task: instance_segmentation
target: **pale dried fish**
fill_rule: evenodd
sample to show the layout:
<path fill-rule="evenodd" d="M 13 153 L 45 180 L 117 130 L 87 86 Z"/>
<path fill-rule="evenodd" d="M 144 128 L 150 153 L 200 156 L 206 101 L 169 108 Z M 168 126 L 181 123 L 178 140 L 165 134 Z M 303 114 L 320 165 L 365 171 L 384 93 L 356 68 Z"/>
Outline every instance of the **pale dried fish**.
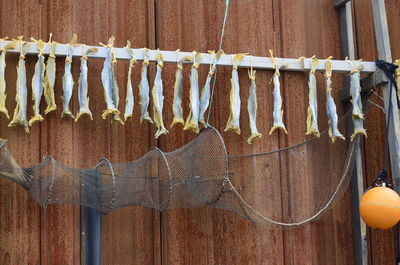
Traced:
<path fill-rule="evenodd" d="M 35 66 L 35 72 L 32 81 L 32 96 L 34 103 L 33 107 L 34 115 L 30 120 L 29 122 L 29 126 L 32 126 L 33 123 L 37 121 L 42 121 L 43 119 L 42 115 L 40 113 L 40 103 L 42 96 L 43 92 L 44 78 L 44 72 L 45 68 L 44 57 L 43 52 L 44 54 L 44 44 L 42 40 L 35 41 L 37 40 L 31 39 L 37 43 L 37 47 L 39 51 L 38 56 L 38 60 Z"/>
<path fill-rule="evenodd" d="M 363 69 L 364 65 L 357 66 L 357 61 L 351 62 L 346 56 L 346 60 L 352 67 L 350 74 L 350 93 L 352 98 L 351 102 L 353 106 L 352 117 L 354 128 L 353 134 L 351 136 L 351 142 L 357 134 L 361 134 L 367 137 L 367 134 L 365 129 L 363 126 L 364 115 L 362 110 L 361 91 L 360 80 L 360 76 L 359 71 Z"/>
<path fill-rule="evenodd" d="M 163 107 L 164 96 L 163 95 L 163 89 L 162 78 L 161 74 L 163 65 L 163 58 L 158 49 L 156 58 L 157 62 L 156 69 L 156 74 L 153 87 L 152 89 L 153 105 L 153 110 L 154 114 L 153 119 L 157 127 L 157 131 L 155 135 L 156 140 L 159 136 L 168 132 L 164 126 L 162 113 Z"/>
<path fill-rule="evenodd" d="M 7 52 L 7 49 L 14 49 L 16 46 L 15 42 L 13 42 L 3 47 L 3 41 L 8 39 L 8 37 L 4 37 L 6 38 L 0 39 L 0 46 L 1 50 L 0 59 L 0 113 L 3 113 L 9 120 L 9 116 L 8 111 L 6 108 L 6 97 L 7 99 L 6 90 L 5 71 L 6 65 L 5 56 Z"/>
<path fill-rule="evenodd" d="M 20 46 L 20 53 L 19 60 L 17 68 L 16 97 L 16 107 L 14 111 L 13 119 L 8 126 L 11 127 L 18 125 L 21 125 L 25 127 L 25 131 L 29 133 L 29 129 L 28 122 L 26 118 L 27 102 L 27 88 L 26 81 L 27 83 L 25 63 L 24 59 L 26 54 L 30 48 L 30 43 L 23 41 L 23 36 L 19 36 L 18 39 Z"/>
<path fill-rule="evenodd" d="M 87 61 L 88 59 L 87 54 L 91 53 L 95 53 L 99 50 L 96 48 L 90 48 L 86 50 L 86 46 L 84 44 L 83 47 L 83 55 L 81 58 L 80 75 L 78 83 L 78 97 L 79 105 L 80 107 L 75 119 L 76 123 L 80 117 L 84 114 L 90 115 L 89 116 L 92 121 L 93 119 L 92 114 L 89 108 L 89 98 L 87 94 L 88 94 L 88 70 Z"/>
<path fill-rule="evenodd" d="M 140 121 L 141 122 L 144 120 L 150 121 L 148 122 L 153 123 L 148 111 L 148 107 L 150 99 L 149 98 L 150 89 L 147 74 L 147 70 L 149 62 L 148 53 L 149 51 L 146 47 L 144 50 L 144 60 L 142 64 L 141 75 L 141 80 L 139 84 L 139 102 L 141 110 L 141 114 Z"/>
<path fill-rule="evenodd" d="M 309 104 L 307 112 L 307 130 L 306 135 L 308 135 L 312 134 L 317 137 L 320 137 L 320 135 L 318 127 L 318 121 L 317 116 L 318 112 L 317 99 L 316 82 L 315 75 L 315 71 L 318 66 L 319 62 L 319 60 L 314 56 L 309 59 L 310 61 L 310 65 L 309 80 L 308 84 L 309 88 Z M 305 58 L 303 57 L 302 56 L 303 66 L 304 68 L 304 62 Z"/>
<path fill-rule="evenodd" d="M 131 56 L 129 63 L 128 75 L 127 80 L 126 101 L 124 117 L 125 121 L 129 120 L 128 119 L 132 121 L 133 112 L 134 104 L 134 99 L 132 85 L 131 77 L 132 69 L 136 60 L 136 59 L 133 52 L 131 48 L 131 42 L 127 40 L 127 45 L 126 47 L 128 50 Z"/>
<path fill-rule="evenodd" d="M 45 71 L 44 84 L 44 95 L 47 106 L 45 113 L 46 114 L 57 109 L 57 107 L 55 101 L 54 91 L 55 79 L 56 72 L 55 49 L 57 45 L 57 42 L 52 41 L 50 47 L 49 56 L 47 62 Z"/>
<path fill-rule="evenodd" d="M 241 105 L 240 94 L 240 90 L 238 72 L 237 70 L 238 66 L 246 54 L 240 54 L 240 53 L 235 56 L 232 55 L 232 66 L 233 64 L 232 71 L 231 85 L 230 96 L 230 112 L 228 120 L 227 125 L 224 131 L 232 130 L 240 135 L 240 128 L 239 124 L 240 120 L 240 109 Z"/>
<path fill-rule="evenodd" d="M 63 97 L 62 95 L 63 106 L 62 111 L 61 118 L 68 117 L 72 118 L 73 119 L 75 118 L 71 111 L 70 112 L 69 103 L 70 101 L 72 96 L 74 83 L 73 78 L 71 71 L 72 57 L 74 46 L 76 46 L 77 35 L 75 33 L 70 43 L 67 44 L 67 53 L 65 61 L 65 67 L 63 79 Z"/>
<path fill-rule="evenodd" d="M 180 124 L 184 125 L 183 112 L 182 105 L 181 100 L 182 102 L 182 72 L 183 68 L 182 63 L 185 61 L 190 61 L 192 57 L 186 56 L 180 59 L 178 57 L 179 50 L 180 49 L 176 50 L 177 56 L 177 68 L 175 76 L 174 90 L 173 109 L 174 118 L 170 126 L 171 128 L 176 124 L 180 123 Z"/>
<path fill-rule="evenodd" d="M 191 69 L 190 82 L 190 102 L 189 107 L 190 111 L 185 123 L 184 130 L 192 129 L 196 134 L 199 133 L 199 129 L 198 125 L 199 119 L 199 97 L 198 74 L 198 68 L 200 64 L 201 58 L 201 53 L 194 51 L 193 50 L 192 54 L 192 58 L 193 64 Z"/>
<path fill-rule="evenodd" d="M 346 138 L 339 132 L 338 127 L 338 117 L 334 100 L 331 93 L 332 89 L 331 85 L 332 83 L 331 79 L 332 71 L 332 62 L 330 61 L 330 57 L 326 59 L 325 69 L 326 85 L 326 97 L 327 95 L 326 107 L 328 118 L 328 125 L 329 127 L 328 132 L 330 137 L 332 141 L 333 144 L 337 138 L 345 140 L 344 139 Z"/>
<path fill-rule="evenodd" d="M 356 62 L 352 62 L 348 60 L 347 61 L 351 64 L 352 68 L 350 75 L 350 93 L 352 97 L 351 100 L 350 100 L 353 106 L 352 115 L 361 119 L 364 119 L 364 115 L 362 109 L 361 95 L 360 76 L 359 71 L 355 64 L 356 64 Z"/>
<path fill-rule="evenodd" d="M 210 55 L 212 59 L 211 62 L 209 71 L 206 80 L 204 87 L 202 88 L 200 100 L 200 111 L 199 117 L 200 115 L 199 121 L 205 126 L 207 126 L 205 117 L 205 113 L 208 107 L 209 107 L 210 97 L 210 83 L 213 75 L 216 69 L 216 65 L 220 57 L 223 53 L 222 49 L 215 54 L 214 51 L 207 51 L 212 54 Z"/>
<path fill-rule="evenodd" d="M 117 61 L 115 56 L 114 47 L 113 48 L 115 38 L 113 35 L 109 40 L 107 45 L 103 45 L 107 50 L 107 54 L 104 63 L 101 75 L 103 87 L 104 87 L 104 93 L 105 101 L 108 108 L 103 112 L 102 117 L 104 120 L 110 114 L 112 114 L 112 121 L 117 121 L 122 124 L 124 124 L 120 117 L 120 111 L 118 110 L 119 98 L 119 90 L 115 74 L 115 65 Z"/>
<path fill-rule="evenodd" d="M 279 128 L 285 132 L 287 135 L 287 131 L 285 126 L 283 122 L 282 98 L 281 96 L 280 87 L 280 83 L 279 79 L 280 75 L 279 71 L 280 67 L 276 58 L 274 58 L 272 50 L 270 50 L 271 59 L 273 63 L 273 66 L 275 70 L 275 72 L 272 78 L 274 87 L 273 94 L 274 109 L 273 110 L 273 125 L 269 132 L 269 136 L 270 135 L 272 134 L 274 130 Z"/>
<path fill-rule="evenodd" d="M 257 109 L 257 105 L 256 88 L 255 77 L 256 71 L 252 69 L 252 64 L 250 70 L 248 73 L 250 81 L 249 94 L 247 106 L 248 109 L 249 121 L 251 132 L 251 136 L 247 139 L 248 144 L 251 144 L 254 139 L 262 136 L 263 135 L 258 132 L 256 125 Z M 251 58 L 250 56 L 250 60 L 251 62 Z"/>

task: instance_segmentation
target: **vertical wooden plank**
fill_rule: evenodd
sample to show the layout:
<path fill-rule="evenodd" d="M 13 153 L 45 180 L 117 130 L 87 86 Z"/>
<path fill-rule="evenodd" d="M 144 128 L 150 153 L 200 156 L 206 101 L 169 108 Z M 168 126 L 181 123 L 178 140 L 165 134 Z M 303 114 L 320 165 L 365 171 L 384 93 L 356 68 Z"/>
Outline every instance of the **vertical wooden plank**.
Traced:
<path fill-rule="evenodd" d="M 365 125 L 369 137 L 365 140 L 363 158 L 365 162 L 366 188 L 372 183 L 383 166 L 385 138 L 385 131 L 386 125 L 384 113 L 378 108 L 370 105 L 368 109 L 367 119 Z M 374 60 L 378 57 L 375 32 L 373 21 L 370 17 L 373 17 L 372 6 L 371 1 L 360 1 L 356 0 L 354 3 L 354 9 L 356 25 L 357 47 L 358 57 L 367 60 Z M 370 252 L 371 254 L 369 260 L 370 264 L 388 264 L 394 262 L 396 255 L 396 233 L 394 228 L 386 231 L 379 231 L 368 228 L 368 238 Z M 382 106 L 384 102 L 377 98 L 377 95 L 372 95 L 370 99 Z M 388 9 L 395 13 L 400 11 L 391 5 Z M 381 96 L 383 96 L 381 87 L 375 90 Z M 392 47 L 396 46 L 393 42 Z"/>
<path fill-rule="evenodd" d="M 102 263 L 107 264 L 156 264 L 155 250 L 159 244 L 159 240 L 154 239 L 154 222 L 153 210 L 149 208 L 128 207 L 116 210 L 109 215 L 103 217 L 102 242 Z M 133 47 L 149 47 L 150 35 L 154 35 L 154 31 L 150 27 L 151 19 L 148 1 L 133 2 L 129 1 L 114 3 L 107 1 L 103 1 L 96 6 L 100 13 L 106 13 L 108 22 L 105 26 L 104 31 L 97 38 L 107 39 L 114 34 L 116 38 L 116 47 L 122 47 L 126 45 L 126 40 L 131 40 Z M 132 82 L 133 91 L 135 98 L 133 122 L 126 122 L 125 127 L 115 123 L 110 125 L 110 133 L 107 138 L 109 143 L 108 151 L 105 155 L 109 157 L 113 163 L 132 161 L 139 158 L 148 152 L 150 140 L 149 135 L 149 127 L 147 123 L 139 124 L 140 111 L 138 100 L 138 86 L 140 79 L 141 62 L 137 62 L 133 71 Z M 118 84 L 120 89 L 120 110 L 123 116 L 125 104 L 126 87 L 128 67 L 128 62 L 119 61 L 116 70 Z M 98 97 L 104 110 L 104 99 Z M 102 23 L 95 26 L 100 28 Z M 109 119 L 105 122 L 109 124 Z"/>
<path fill-rule="evenodd" d="M 8 180 L 0 179 L 0 264 L 40 264 L 40 209 L 38 205 L 29 195 L 24 189 L 13 183 Z M 37 1 L 33 2 L 29 1 L 2 1 L 0 5 L 1 7 L 0 30 L 1 36 L 16 37 L 23 34 L 26 40 L 31 36 L 39 37 L 41 34 L 41 6 Z M 16 161 L 22 166 L 28 167 L 38 163 L 40 159 L 39 148 L 39 139 L 40 135 L 38 125 L 33 127 L 30 134 L 26 134 L 23 127 L 8 128 L 9 121 L 2 115 L 0 118 L 0 137 L 8 140 L 8 145 Z M 18 55 L 7 55 L 6 60 L 7 66 L 5 74 L 6 80 L 6 90 L 7 96 L 6 105 L 11 118 L 15 107 L 16 83 L 16 68 L 18 61 Z M 33 74 L 34 65 L 37 57 L 26 57 L 26 64 L 28 95 L 27 119 L 32 116 L 31 99 L 31 78 Z"/>
<path fill-rule="evenodd" d="M 206 209 L 176 209 L 163 213 L 162 225 L 163 237 L 163 261 L 168 264 L 283 264 L 283 240 L 281 231 L 267 231 L 253 226 L 247 220 L 241 219 L 228 212 Z M 158 1 L 159 22 L 158 27 L 159 47 L 163 49 L 176 50 L 174 49 L 204 51 L 218 48 L 224 8 L 224 2 L 168 1 Z M 279 30 L 278 18 L 274 18 L 272 1 L 233 2 L 230 5 L 222 48 L 226 53 L 249 52 L 253 55 L 265 56 L 274 44 L 274 39 L 269 37 Z M 258 128 L 265 136 L 250 146 L 246 141 L 250 134 L 247 113 L 247 101 L 249 82 L 246 68 L 239 71 L 241 90 L 241 137 L 230 132 L 222 134 L 230 153 L 252 153 L 279 148 L 278 135 L 267 136 L 272 122 L 272 86 L 267 85 L 272 76 L 272 72 L 258 71 L 256 77 L 258 99 Z M 280 209 L 276 209 L 267 204 L 271 200 L 280 200 L 280 192 L 279 171 L 269 172 L 276 182 L 266 177 L 256 179 L 252 178 L 256 170 L 249 166 L 243 176 L 235 176 L 235 185 L 246 184 L 241 192 L 261 208 L 280 213 Z M 228 116 L 230 80 L 231 69 L 219 67 L 210 123 L 221 132 L 224 130 Z M 164 116 L 168 126 L 172 120 L 172 106 L 175 65 L 166 65 L 163 70 L 165 101 Z M 160 145 L 163 149 L 172 150 L 191 140 L 195 135 L 191 132 L 182 132 L 182 126 L 178 125 L 171 129 L 169 134 L 161 138 Z M 185 119 L 188 112 L 189 71 L 191 66 L 184 66 L 183 104 Z M 203 86 L 208 67 L 200 67 L 199 86 Z M 278 220 L 281 216 L 275 216 Z"/>
<path fill-rule="evenodd" d="M 282 28 L 281 39 L 281 56 L 294 58 L 302 56 L 310 57 L 315 54 L 317 58 L 325 58 L 332 55 L 337 59 L 340 55 L 340 47 L 336 41 L 339 37 L 339 21 L 330 1 L 280 1 L 280 16 Z M 354 256 L 347 250 L 353 248 L 353 241 L 348 239 L 344 243 L 336 233 L 340 231 L 352 232 L 351 221 L 345 214 L 350 212 L 351 206 L 349 197 L 346 199 L 341 201 L 338 207 L 329 211 L 317 221 L 289 231 L 285 231 L 285 264 L 341 264 L 344 259 L 346 263 L 352 263 Z M 323 147 L 321 142 L 319 146 L 314 144 L 301 147 L 305 155 L 291 155 L 286 158 L 288 167 L 287 183 L 291 196 L 291 200 L 302 201 L 301 208 L 294 208 L 296 204 L 292 204 L 294 214 L 298 211 L 303 212 L 312 211 L 314 205 L 319 199 L 317 194 L 313 196 L 313 192 L 324 187 L 318 187 L 323 182 L 318 175 L 331 173 L 328 169 L 329 164 L 334 169 L 336 168 L 329 163 L 336 158 L 338 150 L 329 143 Z M 285 72 L 282 76 L 284 90 L 284 107 L 288 136 L 282 138 L 282 144 L 288 146 L 305 140 L 308 99 L 308 74 Z M 327 118 L 325 108 L 325 85 L 323 76 L 317 73 L 318 121 L 320 131 L 327 129 Z M 336 100 L 339 116 L 344 113 L 344 108 Z M 334 86 L 334 95 L 337 99 L 337 87 Z M 325 169 L 321 169 L 318 164 L 326 165 Z M 290 212 L 286 211 L 285 215 L 290 217 Z M 336 169 L 337 174 L 341 174 L 341 170 Z M 334 79 L 335 85 L 340 80 Z M 332 148 L 331 152 L 325 151 Z M 326 21 L 327 17 L 331 21 Z M 329 238 L 334 238 L 330 242 Z"/>
<path fill-rule="evenodd" d="M 80 207 L 77 205 L 66 204 L 64 205 L 52 205 L 42 209 L 42 245 L 41 249 L 42 261 L 42 265 L 47 264 L 80 264 Z M 56 65 L 55 97 L 57 106 L 57 110 L 50 113 L 43 118 L 45 118 L 41 125 L 41 156 L 51 154 L 58 161 L 71 167 L 75 167 L 75 137 L 73 127 L 73 120 L 69 119 L 61 119 L 62 102 L 61 97 L 63 95 L 62 84 L 62 77 L 64 74 L 64 62 L 65 58 L 56 58 Z M 43 24 L 44 28 L 44 36 L 48 36 L 52 31 L 54 40 L 58 42 L 67 43 L 71 40 L 74 30 L 73 1 L 65 1 L 61 3 L 47 2 L 43 3 L 43 8 L 46 13 L 46 19 Z M 79 60 L 74 60 L 72 66 L 75 84 L 77 84 L 76 72 Z M 75 113 L 74 103 L 70 102 L 70 108 Z M 42 104 L 42 112 L 45 108 L 45 104 Z"/>
<path fill-rule="evenodd" d="M 75 168 L 89 167 L 95 165 L 101 157 L 106 157 L 113 163 L 123 163 L 137 159 L 148 151 L 148 127 L 139 125 L 139 108 L 137 102 L 137 87 L 140 78 L 139 71 L 140 67 L 136 66 L 132 78 L 135 98 L 134 121 L 123 126 L 117 123 L 111 124 L 110 119 L 102 120 L 101 115 L 106 106 L 104 101 L 103 90 L 100 75 L 104 60 L 93 59 L 88 61 L 88 68 L 90 108 L 93 114 L 93 121 L 84 115 L 77 123 L 71 124 L 73 132 L 73 157 L 69 160 Z M 117 4 L 105 1 L 75 1 L 71 4 L 73 24 L 71 31 L 78 34 L 78 42 L 90 45 L 96 45 L 100 42 L 106 43 L 111 34 L 116 37 L 115 47 L 122 47 L 126 45 L 126 40 L 130 40 L 135 48 L 147 46 L 148 40 L 148 17 L 140 15 L 148 8 L 145 0 L 139 3 L 123 2 L 118 2 L 126 8 L 120 9 Z M 153 263 L 153 250 L 154 244 L 151 236 L 153 228 L 152 215 L 152 209 L 129 207 L 117 210 L 108 215 L 103 217 L 102 240 L 102 264 L 127 264 L 131 263 L 148 264 Z M 116 68 L 117 79 L 120 90 L 120 99 L 119 110 L 124 114 L 128 61 L 118 61 Z M 77 113 L 79 106 L 77 99 L 77 86 L 75 86 L 72 104 L 73 113 Z M 75 59 L 73 66 L 73 74 L 77 85 L 78 76 L 80 59 Z M 130 20 L 131 16 L 137 17 L 134 23 Z"/>
<path fill-rule="evenodd" d="M 391 84 L 389 83 L 382 86 L 382 94 L 384 99 L 386 127 L 388 127 L 388 140 L 390 159 L 390 167 L 392 176 L 393 186 L 398 194 L 400 191 L 400 123 L 398 110 L 400 106 L 397 105 L 396 92 L 395 88 L 390 88 Z M 378 52 L 378 58 L 390 62 L 392 61 L 391 48 L 386 14 L 385 1 L 383 0 L 371 0 L 374 20 L 374 24 L 377 48 Z M 397 251 L 400 252 L 400 238 L 397 234 Z M 390 105 L 392 107 L 391 112 L 389 109 Z M 398 225 L 396 229 L 400 229 Z"/>
<path fill-rule="evenodd" d="M 354 239 L 347 237 L 353 233 L 352 219 L 351 196 L 349 189 L 344 192 L 343 197 L 335 203 L 333 207 L 329 209 L 315 222 L 311 223 L 311 228 L 313 264 L 354 264 L 354 252 L 348 250 L 354 248 Z M 326 58 L 331 55 L 334 58 L 340 58 L 341 54 L 341 47 L 337 41 L 340 37 L 340 21 L 336 11 L 331 7 L 332 1 L 315 1 L 311 2 L 305 2 L 305 6 L 310 5 L 314 6 L 313 15 L 307 17 L 306 24 L 309 29 L 307 31 L 307 38 L 308 42 L 307 47 L 311 46 L 310 51 L 319 58 Z M 325 140 L 321 139 L 318 142 L 311 144 L 307 151 L 308 167 L 308 171 L 312 176 L 313 182 L 311 192 L 314 198 L 314 204 L 324 198 L 323 192 L 317 191 L 329 187 L 337 186 L 326 180 L 326 177 L 337 180 L 342 175 L 345 162 L 345 156 L 338 154 L 345 154 L 347 150 L 347 145 L 341 140 L 336 141 L 333 145 L 329 139 Z M 326 90 L 325 78 L 322 73 L 317 75 L 318 119 L 319 128 L 321 132 L 328 128 L 328 123 L 326 111 Z M 345 106 L 339 102 L 339 91 L 342 86 L 343 80 L 343 75 L 335 74 L 332 77 L 332 93 L 336 103 L 338 116 L 341 117 L 345 114 Z M 343 123 L 339 125 L 340 130 L 344 135 L 346 132 L 346 127 Z"/>
<path fill-rule="evenodd" d="M 366 226 L 361 218 L 358 210 L 358 206 L 363 193 L 364 188 L 361 147 L 361 143 L 355 149 L 355 164 L 351 176 L 351 184 L 353 208 L 354 239 L 355 245 L 355 254 L 356 264 L 368 264 L 368 256 Z M 351 60 L 355 60 L 356 56 L 354 47 L 355 47 L 353 31 L 353 19 L 351 2 L 348 2 L 338 9 L 340 19 L 342 42 L 342 57 L 347 57 Z M 352 118 L 350 115 L 347 119 L 347 128 L 348 130 L 347 137 L 350 137 L 354 128 Z M 349 101 L 346 108 L 350 111 L 352 108 Z M 349 78 L 345 78 L 345 86 L 349 84 Z"/>
<path fill-rule="evenodd" d="M 305 15 L 305 10 L 307 7 L 307 13 L 315 15 L 316 2 L 312 3 L 305 1 L 281 1 L 280 6 L 280 18 L 282 26 L 281 39 L 281 52 L 280 56 L 294 58 L 302 56 L 310 57 L 315 54 L 317 44 L 311 41 L 319 41 L 318 35 L 315 24 L 309 21 Z M 288 131 L 288 135 L 282 138 L 282 142 L 286 147 L 305 140 L 307 109 L 308 99 L 307 101 L 308 89 L 307 82 L 308 76 L 304 73 L 297 73 L 287 72 L 281 76 L 283 91 L 284 103 L 283 107 L 286 120 L 286 127 Z M 309 201 L 307 197 L 308 191 L 312 189 L 312 182 L 290 177 L 296 175 L 305 176 L 308 170 L 307 154 L 307 146 L 302 147 L 305 156 L 291 156 L 288 154 L 285 158 L 287 165 L 286 187 L 284 188 L 290 196 L 285 204 L 292 207 L 283 210 L 285 216 L 289 221 L 291 215 L 303 211 L 307 212 L 310 206 Z M 284 235 L 285 259 L 285 264 L 312 264 L 313 260 L 313 246 L 311 238 L 312 229 L 310 223 L 292 230 L 285 231 Z M 289 201 L 303 201 L 297 208 Z M 309 28 L 315 35 L 307 35 Z"/>

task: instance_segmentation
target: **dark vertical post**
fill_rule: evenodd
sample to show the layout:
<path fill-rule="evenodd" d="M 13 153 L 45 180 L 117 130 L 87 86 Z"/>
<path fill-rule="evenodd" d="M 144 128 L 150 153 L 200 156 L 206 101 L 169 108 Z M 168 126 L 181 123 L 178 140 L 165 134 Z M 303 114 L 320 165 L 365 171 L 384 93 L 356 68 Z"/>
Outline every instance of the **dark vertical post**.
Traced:
<path fill-rule="evenodd" d="M 360 144 L 356 146 L 355 155 L 355 162 L 354 167 L 351 173 L 352 208 L 353 210 L 354 237 L 355 245 L 355 259 L 357 265 L 368 265 L 368 251 L 366 231 L 366 226 L 360 216 L 358 206 L 359 206 L 359 202 L 364 191 L 363 182 L 363 174 L 361 150 Z M 351 60 L 355 60 L 354 38 L 353 31 L 352 13 L 351 6 L 351 1 L 340 0 L 335 0 L 334 2 L 335 8 L 339 11 L 342 43 L 342 53 L 343 57 L 347 57 Z M 347 119 L 348 139 L 353 131 L 353 123 L 351 115 Z M 353 108 L 348 100 L 346 109 L 349 111 Z M 345 76 L 345 87 L 349 85 L 349 78 Z"/>
<path fill-rule="evenodd" d="M 101 232 L 102 216 L 101 212 L 96 209 L 85 206 L 85 265 L 101 265 Z M 90 187 L 89 185 L 86 185 L 85 190 L 85 202 L 94 202 L 96 194 Z M 101 187 L 101 175 L 98 170 L 94 170 L 86 173 L 85 179 L 93 176 L 97 181 L 98 186 Z"/>

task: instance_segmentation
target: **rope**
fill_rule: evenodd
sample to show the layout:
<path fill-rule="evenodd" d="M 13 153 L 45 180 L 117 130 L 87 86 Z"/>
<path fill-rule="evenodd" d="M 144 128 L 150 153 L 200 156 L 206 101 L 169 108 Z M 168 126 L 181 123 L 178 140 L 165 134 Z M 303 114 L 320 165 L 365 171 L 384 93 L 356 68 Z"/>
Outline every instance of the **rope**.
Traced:
<path fill-rule="evenodd" d="M 257 216 L 263 220 L 270 223 L 275 225 L 279 225 L 285 227 L 294 227 L 303 225 L 316 219 L 331 205 L 334 199 L 338 193 L 344 182 L 352 166 L 354 159 L 354 152 L 355 148 L 359 143 L 360 138 L 357 136 L 356 140 L 351 143 L 348 159 L 342 176 L 340 180 L 338 185 L 328 201 L 320 210 L 310 217 L 300 221 L 291 223 L 276 221 L 267 217 L 263 215 L 247 203 L 241 196 L 230 181 L 229 182 L 230 187 L 233 193 L 242 204 Z"/>
<path fill-rule="evenodd" d="M 216 82 L 217 72 L 218 68 L 216 68 L 214 78 L 212 89 L 211 93 L 210 102 L 207 119 L 206 123 L 206 127 L 208 127 L 210 126 L 209 121 L 210 115 L 213 99 L 214 91 Z M 223 38 L 224 34 L 225 28 L 228 12 L 229 0 L 226 0 L 226 6 L 224 18 L 222 30 L 221 35 L 220 43 L 219 47 L 219 51 L 221 51 Z"/>
<path fill-rule="evenodd" d="M 389 99 L 388 112 L 387 119 L 386 138 L 384 158 L 384 164 L 382 169 L 373 183 L 369 188 L 369 189 L 375 186 L 379 183 L 385 184 L 386 185 L 388 181 L 387 178 L 388 173 L 387 172 L 387 161 L 388 155 L 389 139 L 390 119 L 392 108 L 392 96 L 393 84 L 397 92 L 398 88 L 394 77 L 396 69 L 399 67 L 392 63 L 387 62 L 382 60 L 376 60 L 376 66 L 381 69 L 390 80 Z M 397 102 L 399 107 L 399 99 L 396 92 Z"/>

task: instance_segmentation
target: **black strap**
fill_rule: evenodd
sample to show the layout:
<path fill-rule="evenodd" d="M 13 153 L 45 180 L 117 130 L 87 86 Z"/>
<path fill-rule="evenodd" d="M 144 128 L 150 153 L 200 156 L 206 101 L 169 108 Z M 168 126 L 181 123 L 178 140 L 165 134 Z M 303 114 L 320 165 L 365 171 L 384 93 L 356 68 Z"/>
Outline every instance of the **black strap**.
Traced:
<path fill-rule="evenodd" d="M 380 172 L 370 188 L 377 185 L 379 183 L 383 183 L 387 184 L 388 180 L 387 179 L 387 167 L 388 149 L 389 141 L 388 141 L 390 125 L 390 119 L 392 108 L 393 108 L 392 103 L 392 96 L 393 84 L 395 87 L 397 93 L 398 90 L 397 84 L 395 78 L 395 72 L 398 67 L 397 65 L 381 60 L 376 60 L 376 66 L 381 69 L 390 80 L 389 101 L 387 120 L 386 137 L 385 149 L 384 160 L 384 164 L 383 168 Z M 398 95 L 399 94 L 395 93 L 397 99 L 398 107 L 400 107 L 400 103 L 399 100 Z"/>
<path fill-rule="evenodd" d="M 389 102 L 387 120 L 386 140 L 385 149 L 384 167 L 383 168 L 373 183 L 369 188 L 376 186 L 378 182 L 387 184 L 387 167 L 388 145 L 388 140 L 390 124 L 390 119 L 392 108 L 393 108 L 392 103 L 392 95 L 393 85 L 395 85 L 398 108 L 400 108 L 398 93 L 398 89 L 397 84 L 395 78 L 395 72 L 398 67 L 397 65 L 381 60 L 376 60 L 376 66 L 381 69 L 390 80 Z M 400 265 L 400 242 L 398 242 L 398 252 L 396 260 L 396 264 Z M 397 227 L 397 238 L 399 238 L 399 227 Z"/>

